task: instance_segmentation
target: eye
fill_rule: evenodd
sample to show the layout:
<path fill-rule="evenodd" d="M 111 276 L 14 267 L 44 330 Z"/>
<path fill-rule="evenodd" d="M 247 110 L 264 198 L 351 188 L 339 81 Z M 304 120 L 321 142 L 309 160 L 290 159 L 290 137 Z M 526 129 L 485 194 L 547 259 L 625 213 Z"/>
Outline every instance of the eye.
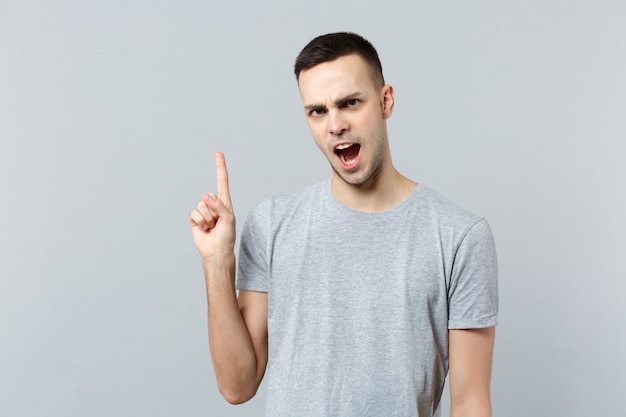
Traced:
<path fill-rule="evenodd" d="M 361 100 L 357 98 L 349 98 L 351 99 L 346 99 L 340 102 L 338 106 L 343 109 L 355 109 L 359 107 L 361 103 Z"/>
<path fill-rule="evenodd" d="M 326 109 L 319 107 L 321 108 L 314 108 L 309 111 L 309 116 L 314 117 L 318 117 L 326 113 Z"/>

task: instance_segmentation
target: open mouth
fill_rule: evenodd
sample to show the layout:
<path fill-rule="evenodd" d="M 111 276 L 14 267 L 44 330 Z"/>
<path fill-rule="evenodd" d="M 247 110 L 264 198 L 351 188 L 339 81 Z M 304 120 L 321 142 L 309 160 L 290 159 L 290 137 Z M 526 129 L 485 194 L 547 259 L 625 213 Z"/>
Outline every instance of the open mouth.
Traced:
<path fill-rule="evenodd" d="M 355 143 L 347 143 L 345 144 L 341 144 L 335 147 L 335 153 L 338 157 L 344 168 L 351 168 L 357 164 L 361 146 Z"/>

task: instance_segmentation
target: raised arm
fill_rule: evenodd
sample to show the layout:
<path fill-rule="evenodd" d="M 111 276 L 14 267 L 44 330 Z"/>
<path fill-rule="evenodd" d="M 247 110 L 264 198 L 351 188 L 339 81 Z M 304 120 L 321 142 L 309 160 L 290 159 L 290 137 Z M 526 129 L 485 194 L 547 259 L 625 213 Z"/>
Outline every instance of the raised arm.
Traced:
<path fill-rule="evenodd" d="M 213 364 L 220 392 L 228 402 L 235 404 L 245 402 L 254 396 L 263 377 L 267 361 L 267 294 L 247 291 L 241 291 L 238 298 L 235 286 L 235 259 L 234 248 L 236 235 L 235 218 L 229 191 L 228 175 L 224 155 L 216 152 L 215 158 L 217 173 L 218 194 L 205 194 L 190 215 L 190 224 L 195 245 L 200 253 L 205 276 L 208 302 L 209 342 Z"/>
<path fill-rule="evenodd" d="M 459 330 L 449 330 L 449 376 L 451 408 L 451 417 L 491 417 L 490 387 L 493 351 L 495 338 L 495 326 L 486 328 Z"/>

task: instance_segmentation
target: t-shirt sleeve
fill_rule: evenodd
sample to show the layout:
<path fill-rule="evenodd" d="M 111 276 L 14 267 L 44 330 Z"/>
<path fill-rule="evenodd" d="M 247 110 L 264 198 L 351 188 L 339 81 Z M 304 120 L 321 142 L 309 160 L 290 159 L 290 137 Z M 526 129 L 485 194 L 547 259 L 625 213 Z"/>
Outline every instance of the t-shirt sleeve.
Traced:
<path fill-rule="evenodd" d="M 497 324 L 498 302 L 498 290 L 497 285 L 498 277 L 496 252 L 493 236 L 486 219 L 481 219 L 470 228 L 459 245 L 454 258 L 448 296 L 449 314 L 448 329 L 464 329 L 489 327 Z"/>
<path fill-rule="evenodd" d="M 267 210 L 268 202 L 264 201 L 252 209 L 245 221 L 241 236 L 238 261 L 238 267 L 236 287 L 239 290 L 247 290 L 261 292 L 268 292 L 268 276 L 269 266 L 267 253 L 268 221 Z"/>

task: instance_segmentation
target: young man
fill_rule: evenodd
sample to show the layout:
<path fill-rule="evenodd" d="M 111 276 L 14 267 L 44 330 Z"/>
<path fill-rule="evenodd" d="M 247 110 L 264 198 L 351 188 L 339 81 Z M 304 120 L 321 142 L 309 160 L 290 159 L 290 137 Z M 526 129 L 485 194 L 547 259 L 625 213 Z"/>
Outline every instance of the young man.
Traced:
<path fill-rule="evenodd" d="M 238 276 L 235 287 L 235 218 L 230 198 L 224 155 L 216 154 L 218 194 L 206 194 L 189 217 L 194 240 L 202 258 L 208 293 L 210 346 L 219 389 L 228 402 L 241 403 L 254 396 L 268 364 L 267 416 L 355 416 L 438 416 L 445 378 L 449 370 L 452 416 L 491 416 L 489 389 L 497 310 L 497 268 L 493 238 L 485 220 L 460 208 L 432 190 L 401 175 L 392 164 L 385 122 L 394 109 L 394 89 L 385 83 L 377 54 L 370 42 L 352 33 L 332 33 L 313 39 L 297 57 L 295 70 L 304 110 L 312 136 L 332 167 L 330 179 L 290 195 L 267 198 L 250 212 L 241 237 Z"/>

